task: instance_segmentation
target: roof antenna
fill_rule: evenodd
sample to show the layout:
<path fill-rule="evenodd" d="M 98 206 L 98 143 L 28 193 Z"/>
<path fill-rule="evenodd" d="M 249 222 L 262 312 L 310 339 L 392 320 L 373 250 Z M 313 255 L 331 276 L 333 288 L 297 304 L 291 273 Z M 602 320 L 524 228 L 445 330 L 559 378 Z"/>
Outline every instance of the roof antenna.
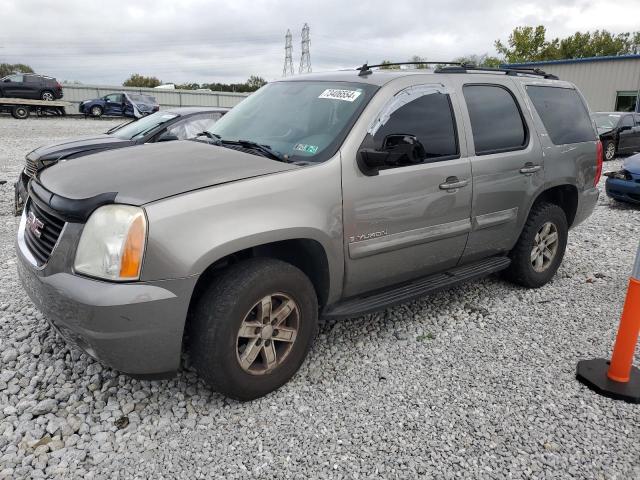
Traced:
<path fill-rule="evenodd" d="M 366 76 L 370 74 L 372 74 L 372 70 L 369 68 L 368 63 L 369 62 L 365 62 L 360 68 L 356 68 L 359 72 L 358 76 Z"/>

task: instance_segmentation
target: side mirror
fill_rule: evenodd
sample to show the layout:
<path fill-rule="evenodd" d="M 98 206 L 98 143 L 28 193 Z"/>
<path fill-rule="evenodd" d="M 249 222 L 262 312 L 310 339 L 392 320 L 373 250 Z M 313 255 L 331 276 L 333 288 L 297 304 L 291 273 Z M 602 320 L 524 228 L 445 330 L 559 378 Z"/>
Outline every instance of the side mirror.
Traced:
<path fill-rule="evenodd" d="M 176 135 L 168 132 L 164 132 L 166 133 L 161 134 L 157 140 L 157 142 L 163 142 L 170 141 L 179 140 L 179 137 Z"/>
<path fill-rule="evenodd" d="M 415 136 L 403 134 L 394 134 L 386 136 L 380 150 L 369 148 L 364 148 L 359 150 L 357 158 L 357 162 L 360 169 L 365 175 L 370 176 L 378 175 L 380 169 L 415 164 L 422 162 L 426 156 L 425 149 Z"/>

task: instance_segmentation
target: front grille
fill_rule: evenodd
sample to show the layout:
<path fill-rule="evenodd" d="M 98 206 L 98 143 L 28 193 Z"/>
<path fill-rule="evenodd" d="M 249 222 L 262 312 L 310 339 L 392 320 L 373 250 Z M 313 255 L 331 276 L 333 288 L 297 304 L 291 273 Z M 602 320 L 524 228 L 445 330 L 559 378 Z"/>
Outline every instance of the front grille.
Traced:
<path fill-rule="evenodd" d="M 65 224 L 64 220 L 58 218 L 46 212 L 41 208 L 32 200 L 29 200 L 27 208 L 27 223 L 24 234 L 25 242 L 28 248 L 36 260 L 39 266 L 46 264 L 53 250 Z"/>
<path fill-rule="evenodd" d="M 38 166 L 36 161 L 31 159 L 28 155 L 26 158 L 26 163 L 24 171 L 27 175 L 33 178 L 35 178 L 36 175 L 38 171 Z"/>

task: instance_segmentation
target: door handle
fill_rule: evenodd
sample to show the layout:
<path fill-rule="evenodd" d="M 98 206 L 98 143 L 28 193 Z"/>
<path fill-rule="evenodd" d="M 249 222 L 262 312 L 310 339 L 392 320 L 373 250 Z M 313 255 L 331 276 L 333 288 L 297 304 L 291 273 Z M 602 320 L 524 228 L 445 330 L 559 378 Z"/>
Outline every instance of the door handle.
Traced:
<path fill-rule="evenodd" d="M 442 190 L 453 190 L 464 187 L 468 185 L 469 181 L 465 179 L 459 181 L 458 177 L 453 176 L 446 179 L 445 183 L 440 184 L 439 187 Z"/>
<path fill-rule="evenodd" d="M 519 171 L 523 174 L 532 174 L 538 171 L 542 168 L 540 165 L 535 165 L 531 162 L 527 162 Z"/>

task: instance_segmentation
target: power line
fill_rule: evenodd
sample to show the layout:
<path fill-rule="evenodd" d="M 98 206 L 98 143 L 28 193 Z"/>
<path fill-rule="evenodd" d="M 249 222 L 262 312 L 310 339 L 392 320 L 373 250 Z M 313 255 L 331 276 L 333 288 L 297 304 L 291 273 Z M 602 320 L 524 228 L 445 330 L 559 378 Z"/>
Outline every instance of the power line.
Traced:
<path fill-rule="evenodd" d="M 294 72 L 293 70 L 292 55 L 292 34 L 288 28 L 285 38 L 285 57 L 282 75 L 284 77 L 288 76 L 293 76 Z"/>
<path fill-rule="evenodd" d="M 301 53 L 299 72 L 300 74 L 307 73 L 312 71 L 311 67 L 310 52 L 310 31 L 309 27 L 307 23 L 305 23 L 302 30 Z"/>

